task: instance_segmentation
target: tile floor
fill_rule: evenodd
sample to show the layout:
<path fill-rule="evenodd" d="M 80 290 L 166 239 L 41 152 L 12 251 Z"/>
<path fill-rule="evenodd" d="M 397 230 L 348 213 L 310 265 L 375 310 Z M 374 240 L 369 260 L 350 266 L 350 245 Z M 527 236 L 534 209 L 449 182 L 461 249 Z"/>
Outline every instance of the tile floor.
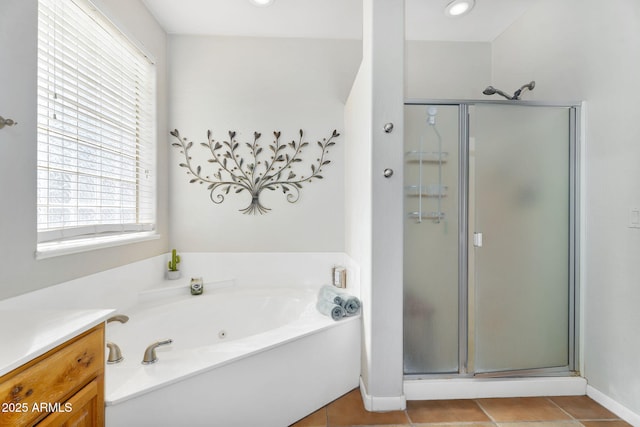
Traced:
<path fill-rule="evenodd" d="M 624 427 L 631 426 L 586 396 L 511 398 L 497 398 L 466 400 L 408 401 L 406 410 L 382 413 L 367 412 L 363 406 L 359 389 L 355 389 L 292 425 L 291 427 L 352 427 L 356 426 L 433 427 L 590 427 Z"/>

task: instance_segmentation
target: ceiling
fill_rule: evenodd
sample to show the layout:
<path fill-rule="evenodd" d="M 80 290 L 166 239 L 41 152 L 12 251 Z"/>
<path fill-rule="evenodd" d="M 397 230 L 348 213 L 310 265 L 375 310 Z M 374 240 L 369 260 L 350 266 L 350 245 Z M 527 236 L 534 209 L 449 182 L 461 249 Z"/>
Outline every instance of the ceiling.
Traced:
<path fill-rule="evenodd" d="M 225 35 L 238 36 L 326 38 L 341 39 L 362 39 L 362 0 L 277 0 L 269 7 L 255 7 L 247 0 L 142 0 L 166 31 L 173 34 Z M 456 18 L 445 17 L 444 8 L 452 0 L 405 0 L 406 38 L 410 40 L 465 41 L 491 42 L 538 0 L 476 0 L 476 6 L 470 14 Z"/>

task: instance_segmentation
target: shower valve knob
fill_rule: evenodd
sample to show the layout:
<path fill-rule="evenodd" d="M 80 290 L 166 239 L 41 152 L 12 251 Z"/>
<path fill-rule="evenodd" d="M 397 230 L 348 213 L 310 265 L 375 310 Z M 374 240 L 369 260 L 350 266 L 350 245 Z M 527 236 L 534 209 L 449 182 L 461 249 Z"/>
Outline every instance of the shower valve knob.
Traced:
<path fill-rule="evenodd" d="M 385 133 L 390 133 L 392 132 L 394 127 L 393 123 L 386 123 L 383 127 Z"/>
<path fill-rule="evenodd" d="M 389 178 L 393 175 L 394 171 L 392 169 L 388 168 L 386 168 L 383 172 L 383 176 L 387 178 Z"/>
<path fill-rule="evenodd" d="M 0 129 L 1 129 L 6 126 L 13 126 L 18 124 L 17 122 L 12 119 L 6 119 L 1 116 L 0 117 Z"/>

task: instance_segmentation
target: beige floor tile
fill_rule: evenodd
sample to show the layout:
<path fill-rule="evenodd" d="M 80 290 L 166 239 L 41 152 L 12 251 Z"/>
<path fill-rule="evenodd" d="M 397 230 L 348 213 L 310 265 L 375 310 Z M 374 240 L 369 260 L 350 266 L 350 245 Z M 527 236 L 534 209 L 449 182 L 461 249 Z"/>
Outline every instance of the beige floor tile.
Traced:
<path fill-rule="evenodd" d="M 324 407 L 300 420 L 289 427 L 327 427 L 327 414 L 326 407 Z"/>
<path fill-rule="evenodd" d="M 323 408 L 298 421 L 290 427 L 406 427 L 410 426 L 419 427 L 606 427 L 633 427 L 586 396 L 524 398 L 510 398 L 463 400 L 411 401 L 407 403 L 407 411 L 399 411 L 376 413 L 365 411 L 359 389 L 355 389 Z"/>
<path fill-rule="evenodd" d="M 577 421 L 548 421 L 532 422 L 528 422 L 498 423 L 497 424 L 498 427 L 582 427 L 581 423 Z"/>
<path fill-rule="evenodd" d="M 491 422 L 483 423 L 477 423 L 461 422 L 459 423 L 416 423 L 412 425 L 415 427 L 496 427 L 496 424 Z"/>
<path fill-rule="evenodd" d="M 551 400 L 576 419 L 589 420 L 616 419 L 619 417 L 609 411 L 587 396 L 559 396 L 557 397 L 550 397 Z"/>
<path fill-rule="evenodd" d="M 365 410 L 361 397 L 359 389 L 355 389 L 327 406 L 328 424 L 331 427 L 374 426 L 406 426 L 410 425 L 408 420 L 404 411 L 378 412 L 369 412 Z"/>
<path fill-rule="evenodd" d="M 492 419 L 497 422 L 543 421 L 554 421 L 571 420 L 571 417 L 564 412 L 548 399 L 543 397 L 526 397 L 524 398 L 502 398 L 478 399 L 477 402 Z"/>
<path fill-rule="evenodd" d="M 600 420 L 596 421 L 580 421 L 586 427 L 632 427 L 632 425 L 622 420 L 604 421 L 606 420 Z"/>
<path fill-rule="evenodd" d="M 419 401 L 407 401 L 407 412 L 412 423 L 436 423 L 459 422 L 486 422 L 490 420 L 474 400 L 423 400 Z"/>

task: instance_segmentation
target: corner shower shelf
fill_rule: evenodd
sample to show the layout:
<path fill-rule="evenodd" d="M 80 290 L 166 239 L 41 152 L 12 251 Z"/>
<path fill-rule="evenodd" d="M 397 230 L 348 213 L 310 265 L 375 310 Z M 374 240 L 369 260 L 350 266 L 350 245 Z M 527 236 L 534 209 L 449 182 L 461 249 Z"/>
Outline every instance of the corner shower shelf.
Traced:
<path fill-rule="evenodd" d="M 420 213 L 420 212 L 415 211 L 413 212 L 409 212 L 407 216 L 412 219 L 427 220 L 433 220 L 438 221 L 442 220 L 446 217 L 445 216 L 444 212 L 424 212 Z"/>
<path fill-rule="evenodd" d="M 447 161 L 449 152 L 439 152 L 417 151 L 407 151 L 406 154 L 406 160 L 409 162 L 443 163 Z"/>
<path fill-rule="evenodd" d="M 420 196 L 425 197 L 447 197 L 448 186 L 444 186 L 436 184 L 429 184 L 424 186 L 416 185 L 405 186 L 405 192 L 407 196 L 411 196 L 416 197 Z"/>
<path fill-rule="evenodd" d="M 436 127 L 432 116 L 430 112 L 430 117 L 428 122 L 438 139 L 437 151 L 425 151 L 425 138 L 420 138 L 418 146 L 418 150 L 406 151 L 405 156 L 406 163 L 417 163 L 418 169 L 417 185 L 410 185 L 405 187 L 405 195 L 408 197 L 413 197 L 417 198 L 418 210 L 407 213 L 408 218 L 417 219 L 417 223 L 421 223 L 424 220 L 430 220 L 438 224 L 445 216 L 442 210 L 442 198 L 446 196 L 448 188 L 442 184 L 442 170 L 443 164 L 447 162 L 449 153 L 442 150 L 442 138 Z M 437 168 L 438 179 L 436 184 L 423 184 L 424 180 L 423 167 L 433 168 L 434 164 Z M 423 205 L 424 203 L 423 198 L 429 198 L 436 199 L 437 203 L 436 211 L 426 212 Z M 426 167 L 425 164 L 431 164 Z"/>

